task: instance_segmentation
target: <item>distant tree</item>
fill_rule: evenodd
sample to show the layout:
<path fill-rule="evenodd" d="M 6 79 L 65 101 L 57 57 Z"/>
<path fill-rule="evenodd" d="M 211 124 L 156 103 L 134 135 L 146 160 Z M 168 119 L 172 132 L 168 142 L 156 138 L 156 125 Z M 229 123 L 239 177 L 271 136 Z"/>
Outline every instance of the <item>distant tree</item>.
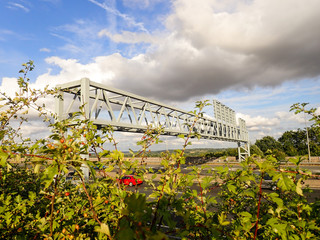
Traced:
<path fill-rule="evenodd" d="M 309 155 L 319 155 L 320 141 L 320 114 L 317 113 L 317 108 L 306 108 L 306 106 L 310 103 L 297 103 L 292 105 L 290 111 L 294 111 L 295 114 L 303 113 L 309 115 L 307 116 L 312 117 L 308 120 L 314 123 L 312 125 L 308 130 L 309 140 L 310 152 L 308 153 L 312 153 Z M 307 133 L 307 130 L 303 132 Z M 306 140 L 306 135 L 305 138 Z"/>
<path fill-rule="evenodd" d="M 255 145 L 265 154 L 266 154 L 268 150 L 274 151 L 275 149 L 282 150 L 281 144 L 274 138 L 270 136 L 266 136 L 261 139 L 256 141 Z"/>
<path fill-rule="evenodd" d="M 213 153 L 214 157 L 218 158 L 224 156 L 224 154 L 225 156 L 224 151 L 217 151 L 219 152 L 215 152 L 214 155 Z"/>
<path fill-rule="evenodd" d="M 289 156 L 294 156 L 298 155 L 297 144 L 296 146 L 296 142 L 294 139 L 296 138 L 295 134 L 296 135 L 294 131 L 287 131 L 283 133 L 283 134 L 278 140 L 282 146 L 283 149 L 285 153 Z"/>
<path fill-rule="evenodd" d="M 205 154 L 205 157 L 208 158 L 214 158 L 212 157 L 216 158 L 231 156 L 237 157 L 238 156 L 238 152 L 237 148 L 228 148 L 228 149 L 216 151 L 214 152 L 209 152 Z"/>
<path fill-rule="evenodd" d="M 261 150 L 257 145 L 251 145 L 250 147 L 250 151 L 251 155 L 255 154 L 261 157 L 265 156 L 264 155 L 264 154 Z"/>
<path fill-rule="evenodd" d="M 278 160 L 279 161 L 284 161 L 286 156 L 285 152 L 282 151 L 278 149 L 274 149 L 272 152 L 272 156 Z"/>
<path fill-rule="evenodd" d="M 238 156 L 238 152 L 237 148 L 230 148 L 225 151 L 225 156 L 232 156 L 237 157 Z"/>
<path fill-rule="evenodd" d="M 306 131 L 307 130 L 298 129 L 293 136 L 294 145 L 298 152 L 298 155 L 304 155 L 308 154 L 307 142 Z"/>
<path fill-rule="evenodd" d="M 309 129 L 310 145 L 310 150 L 312 155 L 315 156 L 320 156 L 320 127 L 314 125 Z"/>
<path fill-rule="evenodd" d="M 320 156 L 320 145 L 319 143 L 311 142 L 310 143 L 310 151 L 312 156 Z"/>
<path fill-rule="evenodd" d="M 278 140 L 280 143 L 284 152 L 289 156 L 306 155 L 307 153 L 308 155 L 306 130 L 304 129 L 299 129 L 295 131 L 291 130 L 292 131 L 286 131 Z M 319 128 L 312 126 L 314 127 L 308 128 L 311 155 L 318 156 L 320 155 L 320 145 Z"/>

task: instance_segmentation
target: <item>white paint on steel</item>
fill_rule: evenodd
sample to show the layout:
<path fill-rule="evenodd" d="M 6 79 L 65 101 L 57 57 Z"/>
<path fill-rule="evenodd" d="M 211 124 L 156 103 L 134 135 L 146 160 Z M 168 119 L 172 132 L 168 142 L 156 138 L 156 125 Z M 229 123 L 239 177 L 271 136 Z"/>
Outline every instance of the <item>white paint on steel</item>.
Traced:
<path fill-rule="evenodd" d="M 188 126 L 193 122 L 195 115 L 189 112 L 143 97 L 127 92 L 90 81 L 87 77 L 78 81 L 71 82 L 56 86 L 60 89 L 63 99 L 57 98 L 55 105 L 59 120 L 69 117 L 75 111 L 79 111 L 79 107 L 83 105 L 85 117 L 87 118 L 99 127 L 111 125 L 115 131 L 138 132 L 144 132 L 148 126 L 157 127 L 162 126 L 164 130 L 163 134 L 175 136 L 181 134 L 188 135 Z M 215 100 L 213 102 L 215 118 L 203 116 L 197 122 L 194 127 L 193 131 L 200 134 L 201 138 L 208 139 L 235 142 L 239 143 L 239 149 L 243 144 L 248 145 L 249 139 L 245 121 L 242 119 L 238 119 L 239 125 L 236 124 L 235 111 Z M 247 146 L 245 154 L 249 154 Z M 241 156 L 243 151 L 239 151 Z"/>

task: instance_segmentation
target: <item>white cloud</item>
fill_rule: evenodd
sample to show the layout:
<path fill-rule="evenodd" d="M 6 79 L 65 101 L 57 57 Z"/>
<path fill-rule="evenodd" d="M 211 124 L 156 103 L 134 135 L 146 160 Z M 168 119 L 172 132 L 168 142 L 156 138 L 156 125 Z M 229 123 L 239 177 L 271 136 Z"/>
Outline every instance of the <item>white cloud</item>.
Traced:
<path fill-rule="evenodd" d="M 299 128 L 303 129 L 307 126 L 310 126 L 310 122 L 308 121 L 311 117 L 306 114 L 301 113 L 299 114 L 295 114 L 292 112 L 285 112 L 281 111 L 273 113 L 272 117 L 252 116 L 245 114 L 240 113 L 236 115 L 246 121 L 247 128 L 249 132 L 250 141 L 254 141 L 261 138 L 265 136 L 272 136 L 278 138 L 286 131 L 295 130 Z"/>
<path fill-rule="evenodd" d="M 21 133 L 25 136 L 30 136 L 30 138 L 38 138 L 36 139 L 42 138 L 46 138 L 50 133 L 47 125 L 44 123 L 40 121 L 33 121 L 33 123 L 27 123 L 21 126 Z"/>
<path fill-rule="evenodd" d="M 13 97 L 15 93 L 18 89 L 17 80 L 16 78 L 10 78 L 4 77 L 6 78 L 2 78 L 2 85 L 0 86 L 1 92 L 3 92 L 8 96 Z"/>
<path fill-rule="evenodd" d="M 266 131 L 270 132 L 272 129 L 273 128 L 265 127 L 261 127 L 255 126 L 253 127 L 248 127 L 249 132 L 255 132 L 263 130 Z"/>
<path fill-rule="evenodd" d="M 8 35 L 9 36 L 15 35 L 14 32 L 13 32 L 10 30 L 4 29 L 0 29 L 0 41 L 5 41 Z"/>
<path fill-rule="evenodd" d="M 319 78 L 320 50 L 318 43 L 320 36 L 320 29 L 315 26 L 320 20 L 318 12 L 320 5 L 319 0 L 311 0 L 306 4 L 300 0 L 284 0 L 280 3 L 275 0 L 264 0 L 241 2 L 227 2 L 203 0 L 200 5 L 197 0 L 175 0 L 173 4 L 172 12 L 166 19 L 166 30 L 161 33 L 146 34 L 144 27 L 137 34 L 130 31 L 123 31 L 119 34 L 107 29 L 96 31 L 102 36 L 107 36 L 115 42 L 132 44 L 146 42 L 151 44 L 145 52 L 130 58 L 126 58 L 119 55 L 100 56 L 95 58 L 89 64 L 81 66 L 82 70 L 93 66 L 99 73 L 105 73 L 105 66 L 113 77 L 112 82 L 116 87 L 147 96 L 162 99 L 177 101 L 185 101 L 194 97 L 218 93 L 223 90 L 234 89 L 252 88 L 256 86 L 275 86 L 289 80 L 296 80 L 308 78 Z M 133 18 L 123 14 L 113 7 L 94 0 L 89 0 L 94 4 L 137 25 Z M 64 48 L 75 52 L 92 51 L 98 46 L 86 47 L 86 41 L 75 47 L 71 41 Z M 71 31 L 83 31 L 86 25 L 78 23 L 78 27 L 66 26 L 60 29 Z M 110 84 L 110 79 L 102 75 L 94 74 L 100 83 Z M 72 70 L 67 66 L 61 65 L 61 75 Z M 84 31 L 82 36 L 88 36 L 95 31 L 88 32 Z M 284 89 L 277 89 L 271 94 L 278 94 Z M 57 73 L 56 78 L 62 78 Z"/>
<path fill-rule="evenodd" d="M 277 86 L 286 81 L 309 79 L 319 79 L 314 82 L 319 83 L 320 48 L 319 46 L 320 30 L 317 25 L 320 20 L 320 0 L 309 0 L 307 5 L 303 0 L 282 0 L 230 1 L 202 0 L 200 5 L 198 0 L 177 0 L 172 2 L 172 9 L 165 20 L 166 29 L 161 33 L 149 33 L 142 22 L 138 22 L 132 17 L 122 13 L 112 5 L 94 0 L 88 0 L 103 9 L 108 13 L 118 17 L 127 23 L 128 31 L 124 30 L 119 33 L 84 20 L 79 20 L 72 24 L 67 24 L 54 29 L 53 35 L 63 38 L 67 42 L 61 49 L 77 53 L 96 52 L 101 54 L 85 64 L 76 59 L 64 59 L 58 56 L 47 58 L 47 63 L 62 69 L 57 73 L 49 70 L 37 78 L 36 85 L 43 86 L 47 84 L 53 85 L 87 77 L 94 81 L 132 92 L 144 96 L 176 103 L 218 93 L 227 89 L 242 90 L 248 88 L 248 95 L 233 99 L 233 101 L 251 105 L 265 104 L 267 106 L 283 100 L 280 96 L 291 89 L 281 87 L 275 88 L 263 95 L 250 91 L 257 86 Z M 264 116 L 260 111 L 257 115 L 243 115 L 249 128 L 257 134 L 261 134 L 278 130 L 286 121 L 302 123 L 301 117 L 273 110 L 272 116 Z M 150 43 L 146 51 L 129 58 L 124 57 L 118 53 L 104 56 L 100 53 L 105 52 L 97 41 L 99 35 L 108 37 L 115 42 L 131 44 Z M 306 89 L 300 94 L 308 94 L 311 90 L 315 96 L 319 93 L 319 87 L 312 89 Z M 151 1 L 143 0 L 133 0 L 145 6 L 150 5 Z M 66 38 L 60 31 L 75 34 L 74 38 Z"/>
<path fill-rule="evenodd" d="M 280 119 L 282 119 L 288 121 L 292 121 L 298 123 L 303 123 L 301 124 L 305 123 L 305 119 L 303 114 L 295 114 L 292 112 L 276 112 L 275 115 L 276 116 Z"/>
<path fill-rule="evenodd" d="M 2 83 L 0 87 L 0 92 L 5 94 L 8 97 L 14 98 L 16 95 L 16 93 L 19 93 L 19 89 L 16 78 L 2 78 Z M 54 103 L 53 105 L 54 100 L 52 96 L 48 96 L 45 98 L 39 98 L 37 102 L 36 102 L 40 107 L 43 104 L 47 105 L 46 106 L 47 113 L 54 112 Z M 38 120 L 39 118 L 39 114 L 35 109 L 31 108 L 29 108 L 29 112 L 28 116 L 30 120 Z M 42 89 L 48 85 L 46 84 L 40 84 L 40 82 L 36 83 L 30 83 L 29 87 L 32 89 Z M 29 106 L 33 106 L 32 102 Z M 2 107 L 7 107 L 6 105 Z"/>
<path fill-rule="evenodd" d="M 309 117 L 302 114 L 295 114 L 292 112 L 274 112 L 274 117 L 270 118 L 271 117 L 254 116 L 247 115 L 245 114 L 237 113 L 236 116 L 245 120 L 246 121 L 246 125 L 249 131 L 260 131 L 262 130 L 271 132 L 272 130 L 279 129 L 284 129 L 293 126 L 304 126 Z"/>
<path fill-rule="evenodd" d="M 24 137 L 29 137 L 33 139 L 46 138 L 49 134 L 48 124 L 44 123 L 42 117 L 39 117 L 39 112 L 36 110 L 37 106 L 41 106 L 45 105 L 46 106 L 45 110 L 49 118 L 51 115 L 51 113 L 54 113 L 54 100 L 52 96 L 48 96 L 45 98 L 39 98 L 39 99 L 34 103 L 30 103 L 29 108 L 25 107 L 20 111 L 16 113 L 19 114 L 28 110 L 28 114 L 23 117 L 27 117 L 28 121 L 23 123 L 21 127 L 21 132 Z M 7 97 L 14 98 L 18 92 L 18 86 L 16 78 L 2 78 L 2 84 L 0 87 L 0 92 L 5 93 Z M 19 125 L 18 120 L 10 119 L 10 123 L 12 127 L 17 128 Z M 30 84 L 30 88 L 34 89 L 38 89 L 45 86 L 41 86 L 35 83 Z M 0 102 L 0 104 L 6 104 L 1 107 L 2 111 L 6 109 L 10 106 L 3 102 Z M 37 104 L 35 107 L 35 103 Z"/>
<path fill-rule="evenodd" d="M 52 51 L 48 48 L 42 48 L 41 47 L 40 52 L 45 52 L 50 53 Z"/>
<path fill-rule="evenodd" d="M 47 73 L 41 75 L 37 78 L 36 85 L 40 86 L 44 86 L 48 84 L 52 87 L 58 84 L 65 83 L 71 81 L 78 80 L 82 78 L 87 77 L 94 81 L 99 82 L 103 82 L 106 84 L 111 84 L 114 79 L 114 72 L 109 70 L 108 64 L 109 66 L 116 62 L 118 58 L 121 58 L 117 54 L 107 57 L 103 60 L 110 59 L 107 61 L 102 61 L 101 63 L 99 59 L 96 60 L 96 64 L 92 63 L 92 64 L 83 65 L 76 60 L 72 59 L 65 60 L 58 57 L 51 57 L 46 59 L 47 63 L 58 66 L 64 70 L 57 75 L 52 75 L 50 68 Z"/>
<path fill-rule="evenodd" d="M 64 24 L 59 26 L 53 27 L 49 30 L 51 35 L 60 39 L 65 43 L 61 46 L 56 48 L 61 51 L 68 54 L 69 56 L 73 56 L 80 57 L 83 61 L 85 58 L 87 62 L 92 56 L 96 56 L 100 54 L 105 51 L 103 44 L 103 39 L 99 38 L 98 35 L 99 31 L 101 31 L 101 26 L 93 20 L 87 19 L 78 19 L 73 22 L 69 24 Z"/>
<path fill-rule="evenodd" d="M 31 10 L 22 4 L 15 2 L 9 2 L 7 6 L 7 8 L 12 9 L 21 9 L 26 12 L 28 12 Z"/>
<path fill-rule="evenodd" d="M 253 117 L 249 115 L 246 115 L 239 113 L 238 112 L 237 117 L 244 119 L 248 128 L 255 128 L 259 127 L 260 129 L 264 127 L 271 126 L 277 126 L 280 122 L 281 121 L 277 118 L 268 118 L 260 116 L 257 116 Z"/>
<path fill-rule="evenodd" d="M 125 21 L 126 21 L 129 26 L 137 27 L 140 31 L 147 32 L 148 32 L 143 23 L 139 22 L 136 22 L 135 19 L 127 15 L 122 13 L 118 10 L 112 6 L 107 5 L 107 2 L 101 3 L 99 1 L 93 0 L 88 0 L 91 2 L 105 10 L 105 11 L 121 18 Z"/>
<path fill-rule="evenodd" d="M 119 42 L 124 43 L 132 44 L 139 43 L 143 43 L 141 42 L 148 43 L 156 43 L 157 41 L 157 39 L 153 36 L 147 33 L 138 33 L 126 31 L 124 31 L 120 34 L 112 34 L 106 29 L 102 29 L 98 34 L 99 37 L 101 37 L 105 36 L 109 38 L 113 41 L 119 43 Z"/>

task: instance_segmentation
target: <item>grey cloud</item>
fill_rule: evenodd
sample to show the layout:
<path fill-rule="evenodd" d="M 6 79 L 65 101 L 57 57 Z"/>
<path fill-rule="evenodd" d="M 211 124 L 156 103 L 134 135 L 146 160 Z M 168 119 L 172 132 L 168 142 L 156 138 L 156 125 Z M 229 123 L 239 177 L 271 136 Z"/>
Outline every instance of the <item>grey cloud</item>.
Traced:
<path fill-rule="evenodd" d="M 320 28 L 316 27 L 320 20 L 318 12 L 320 1 L 310 1 L 306 9 L 301 10 L 289 8 L 295 7 L 295 3 L 301 3 L 301 1 L 283 1 L 288 4 L 280 8 L 270 9 L 277 6 L 265 4 L 266 9 L 258 9 L 266 17 L 260 27 L 265 28 L 266 33 L 259 33 L 265 31 L 256 29 L 251 38 L 243 32 L 238 34 L 239 39 L 229 39 L 233 36 L 231 28 L 229 35 L 227 29 L 215 29 L 214 22 L 206 26 L 208 33 L 205 32 L 205 28 L 197 26 L 196 20 L 189 24 L 190 19 L 184 19 L 184 16 L 178 15 L 179 10 L 170 17 L 178 18 L 179 23 L 170 29 L 177 32 L 172 41 L 186 41 L 189 48 L 194 48 L 197 54 L 186 54 L 190 49 L 179 46 L 170 46 L 175 43 L 168 41 L 154 53 L 146 55 L 159 63 L 155 70 L 159 75 L 154 75 L 149 78 L 144 78 L 144 69 L 138 69 L 139 74 L 126 72 L 124 80 L 118 82 L 119 86 L 128 88 L 143 94 L 173 100 L 185 100 L 193 96 L 216 93 L 229 88 L 264 86 L 273 86 L 278 85 L 285 81 L 319 77 L 320 71 L 319 67 L 320 61 Z M 228 43 L 220 42 L 210 35 L 210 27 L 214 28 L 214 34 L 221 34 L 228 38 Z M 225 21 L 224 26 L 228 27 L 228 23 L 242 28 L 241 23 L 228 21 L 238 19 L 233 17 L 232 13 L 229 18 L 222 18 L 221 21 Z M 282 12 L 286 7 L 295 12 L 295 16 Z M 254 5 L 251 10 L 243 13 L 248 19 L 247 13 L 254 12 Z M 154 84 L 137 83 L 143 79 Z M 271 13 L 273 9 L 275 17 L 280 22 L 275 22 Z M 260 43 L 259 40 L 263 41 L 266 37 L 265 43 Z M 278 25 L 284 27 L 282 31 Z M 296 21 L 292 18 L 300 18 Z M 266 1 L 257 1 L 261 3 Z M 284 18 L 280 17 L 281 13 Z M 288 14 L 288 19 L 285 18 Z"/>
<path fill-rule="evenodd" d="M 58 65 L 63 69 L 58 77 L 68 80 L 67 76 L 75 76 L 72 66 L 79 70 L 86 69 L 88 78 L 125 90 L 148 97 L 169 101 L 184 101 L 210 94 L 216 94 L 227 89 L 234 89 L 253 88 L 257 86 L 276 86 L 286 81 L 295 81 L 307 78 L 319 78 L 320 72 L 320 28 L 316 26 L 320 21 L 320 0 L 310 0 L 307 4 L 300 0 L 282 0 L 281 2 L 273 0 L 259 0 L 235 5 L 232 12 L 223 10 L 223 4 L 210 0 L 203 0 L 201 6 L 197 0 L 176 0 L 173 5 L 172 13 L 166 19 L 167 35 L 155 36 L 159 41 L 150 46 L 148 51 L 130 59 L 123 57 L 119 54 L 97 57 L 90 64 L 82 65 L 76 63 L 64 65 L 61 60 L 57 59 L 52 63 Z M 230 5 L 226 4 L 225 9 L 230 9 Z M 126 37 L 119 34 L 119 39 Z M 221 11 L 216 12 L 215 7 Z M 89 1 L 98 4 L 94 0 Z"/>
<path fill-rule="evenodd" d="M 200 96 L 206 94 L 214 94 L 226 89 L 232 88 L 262 86 L 273 86 L 278 85 L 285 81 L 309 78 L 317 78 L 320 73 L 319 65 L 320 61 L 320 29 L 315 26 L 320 22 L 320 14 L 311 16 L 295 16 L 307 19 L 301 19 L 296 26 L 289 23 L 279 23 L 290 28 L 283 31 L 275 32 L 276 36 L 265 44 L 253 42 L 253 46 L 241 45 L 242 40 L 233 39 L 234 45 L 230 44 L 226 46 L 216 42 L 212 38 L 202 44 L 192 41 L 196 32 L 185 34 L 186 29 L 176 29 L 182 33 L 175 36 L 175 41 L 179 41 L 178 35 L 184 39 L 198 54 L 185 54 L 190 50 L 179 46 L 172 47 L 169 42 L 160 47 L 157 52 L 147 55 L 151 59 L 157 61 L 158 66 L 155 70 L 158 74 L 153 76 L 143 75 L 145 69 L 136 69 L 132 72 L 126 72 L 123 79 L 118 82 L 118 87 L 123 88 L 158 98 L 182 101 L 194 96 Z M 313 1 L 309 6 L 310 8 L 319 9 L 319 3 Z M 255 36 L 256 39 L 248 39 L 252 41 L 258 41 L 260 36 Z M 153 84 L 143 84 L 147 81 Z M 268 25 L 267 19 L 264 25 Z"/>

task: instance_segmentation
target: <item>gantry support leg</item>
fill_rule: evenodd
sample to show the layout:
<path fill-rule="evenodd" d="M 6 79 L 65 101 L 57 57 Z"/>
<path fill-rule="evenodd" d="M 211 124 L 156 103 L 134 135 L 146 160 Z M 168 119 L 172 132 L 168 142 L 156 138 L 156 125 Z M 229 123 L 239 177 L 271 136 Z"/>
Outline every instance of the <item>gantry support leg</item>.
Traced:
<path fill-rule="evenodd" d="M 245 160 L 246 158 L 250 156 L 250 146 L 249 142 L 244 142 L 246 143 L 240 142 L 238 142 L 238 161 L 241 162 Z"/>

